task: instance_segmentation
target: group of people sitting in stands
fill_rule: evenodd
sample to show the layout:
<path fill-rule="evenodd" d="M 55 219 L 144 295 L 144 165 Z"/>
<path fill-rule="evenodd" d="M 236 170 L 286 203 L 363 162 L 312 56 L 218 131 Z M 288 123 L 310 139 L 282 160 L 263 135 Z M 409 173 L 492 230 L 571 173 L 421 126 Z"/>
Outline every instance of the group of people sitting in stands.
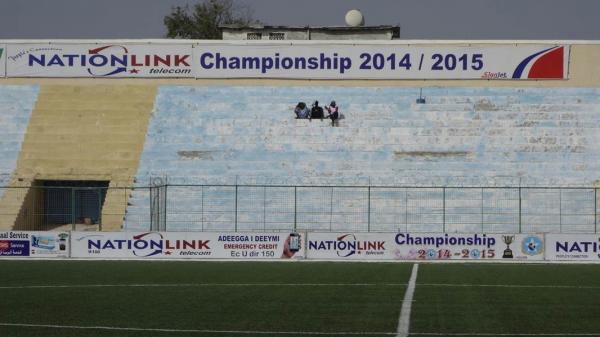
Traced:
<path fill-rule="evenodd" d="M 318 100 L 313 103 L 311 110 L 307 107 L 306 103 L 302 102 L 298 103 L 294 110 L 297 119 L 319 119 L 330 118 L 332 122 L 332 126 L 337 126 L 337 122 L 340 116 L 339 111 L 339 106 L 337 106 L 335 101 L 331 101 L 330 105 L 324 107 L 328 114 L 326 117 L 324 114 L 324 109 L 320 106 Z"/>

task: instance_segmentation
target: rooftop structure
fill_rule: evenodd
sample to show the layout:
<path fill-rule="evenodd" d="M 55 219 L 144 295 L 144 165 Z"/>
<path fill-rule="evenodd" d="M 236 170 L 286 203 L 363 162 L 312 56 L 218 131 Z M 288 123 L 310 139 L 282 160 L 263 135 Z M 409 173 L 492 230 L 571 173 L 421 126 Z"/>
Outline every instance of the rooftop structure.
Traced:
<path fill-rule="evenodd" d="M 368 26 L 364 26 L 364 17 L 360 11 L 354 9 L 347 12 L 345 16 L 346 26 L 277 26 L 257 24 L 247 25 L 221 25 L 222 35 L 222 40 L 386 40 L 399 39 L 400 35 L 400 27 L 388 25 Z"/>
<path fill-rule="evenodd" d="M 253 25 L 248 26 L 234 25 L 222 25 L 223 40 L 387 40 L 398 39 L 400 36 L 400 27 L 388 25 L 374 26 L 360 26 L 356 27 L 342 26 L 326 26 L 321 27 L 301 26 L 275 26 Z"/>

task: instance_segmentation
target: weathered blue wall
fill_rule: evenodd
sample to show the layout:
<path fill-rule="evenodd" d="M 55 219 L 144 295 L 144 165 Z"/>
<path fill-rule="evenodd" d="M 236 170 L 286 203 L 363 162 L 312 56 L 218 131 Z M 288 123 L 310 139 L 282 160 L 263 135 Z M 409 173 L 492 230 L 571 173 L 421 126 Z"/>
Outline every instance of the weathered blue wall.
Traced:
<path fill-rule="evenodd" d="M 415 104 L 420 88 L 366 87 L 201 87 L 163 86 L 159 90 L 137 176 L 138 185 L 147 185 L 151 177 L 164 177 L 172 184 L 237 184 L 419 186 L 595 186 L 600 176 L 600 101 L 598 89 L 463 88 L 425 88 L 426 104 Z M 238 214 L 234 216 L 235 199 L 232 189 L 170 187 L 167 200 L 167 228 L 175 230 L 219 230 L 290 229 L 296 222 L 297 228 L 314 230 L 517 231 L 526 226 L 525 231 L 561 231 L 566 223 L 572 231 L 591 231 L 595 230 L 593 189 L 559 192 L 540 190 L 523 190 L 523 213 L 519 220 L 519 196 L 517 190 L 447 190 L 445 207 L 441 190 L 373 189 L 368 204 L 366 190 L 301 190 L 295 207 L 293 193 L 284 189 L 263 191 L 247 187 L 238 189 Z M 315 99 L 324 104 L 336 99 L 344 116 L 338 128 L 331 128 L 329 120 L 294 120 L 292 110 L 298 100 L 310 104 Z M 149 213 L 148 191 L 139 190 L 133 194 L 128 212 L 130 218 Z M 126 229 L 136 229 L 137 223 L 126 221 Z M 373 214 L 367 218 L 368 206 Z M 299 213 L 293 218 L 294 206 Z"/>
<path fill-rule="evenodd" d="M 427 104 L 415 105 L 419 88 L 319 87 L 186 87 L 164 86 L 159 91 L 138 174 L 138 182 L 149 176 L 168 176 L 171 182 L 236 183 L 244 183 L 413 185 L 486 185 L 589 185 L 599 178 L 600 148 L 598 144 L 600 123 L 600 89 L 537 89 L 425 88 Z M 298 101 L 312 102 L 316 98 L 323 104 L 335 98 L 345 117 L 338 128 L 329 128 L 329 121 L 293 120 L 291 110 Z"/>
<path fill-rule="evenodd" d="M 39 86 L 32 86 L 0 85 L 0 169 L 0 187 L 4 187 L 9 183 L 11 175 L 15 169 L 21 146 L 28 124 L 39 90 Z M 3 189 L 0 189 L 0 198 L 4 193 Z"/>

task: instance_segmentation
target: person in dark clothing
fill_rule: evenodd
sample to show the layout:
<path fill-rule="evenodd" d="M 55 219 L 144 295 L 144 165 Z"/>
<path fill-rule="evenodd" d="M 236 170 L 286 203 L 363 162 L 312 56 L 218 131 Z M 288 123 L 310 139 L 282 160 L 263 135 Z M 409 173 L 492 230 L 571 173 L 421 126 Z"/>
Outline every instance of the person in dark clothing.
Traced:
<path fill-rule="evenodd" d="M 324 117 L 324 113 L 323 108 L 319 106 L 319 102 L 317 101 L 316 100 L 313 104 L 311 111 L 311 117 L 314 119 L 321 119 L 321 121 Z"/>
<path fill-rule="evenodd" d="M 305 119 L 310 118 L 310 111 L 304 102 L 299 102 L 295 108 L 294 111 L 295 114 L 297 119 Z"/>
<path fill-rule="evenodd" d="M 332 127 L 336 126 L 339 118 L 339 107 L 337 106 L 335 101 L 331 101 L 330 105 L 326 107 L 326 109 L 328 112 L 328 117 L 331 119 L 332 123 Z"/>

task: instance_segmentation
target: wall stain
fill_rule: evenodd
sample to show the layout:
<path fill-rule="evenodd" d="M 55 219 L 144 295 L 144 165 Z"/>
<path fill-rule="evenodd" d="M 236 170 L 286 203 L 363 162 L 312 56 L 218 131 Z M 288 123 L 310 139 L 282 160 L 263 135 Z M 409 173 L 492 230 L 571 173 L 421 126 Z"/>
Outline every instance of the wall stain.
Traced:
<path fill-rule="evenodd" d="M 192 160 L 201 159 L 212 160 L 212 151 L 193 151 L 187 150 L 189 151 L 177 151 L 177 155 L 182 159 L 186 160 Z"/>
<path fill-rule="evenodd" d="M 394 151 L 395 159 L 400 159 L 412 157 L 435 158 L 463 157 L 473 156 L 473 153 L 468 151 Z"/>

